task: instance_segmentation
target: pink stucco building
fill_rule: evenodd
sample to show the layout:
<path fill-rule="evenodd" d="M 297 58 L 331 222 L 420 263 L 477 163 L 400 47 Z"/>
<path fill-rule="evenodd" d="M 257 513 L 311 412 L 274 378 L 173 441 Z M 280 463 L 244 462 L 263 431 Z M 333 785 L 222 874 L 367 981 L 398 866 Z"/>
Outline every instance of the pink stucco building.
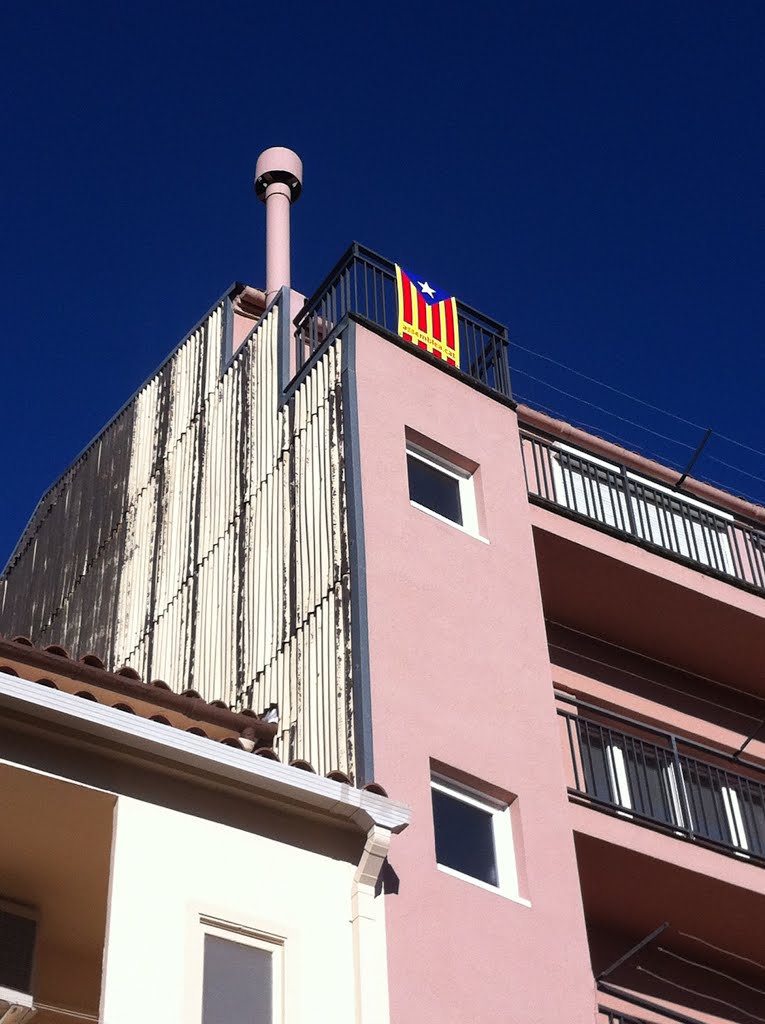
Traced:
<path fill-rule="evenodd" d="M 397 839 L 377 887 L 385 909 L 390 1017 L 394 1024 L 696 1022 L 765 1020 L 765 966 L 760 923 L 765 904 L 765 693 L 757 658 L 765 632 L 765 511 L 512 401 L 504 327 L 458 302 L 462 366 L 453 368 L 397 336 L 395 266 L 355 244 L 307 301 L 284 280 L 284 251 L 272 259 L 266 293 L 238 285 L 228 291 L 40 502 L 6 569 L 0 592 L 0 631 L 102 652 L 111 669 L 123 664 L 237 709 L 278 710 L 276 746 L 284 760 L 300 759 L 363 783 L 376 779 L 412 811 L 410 827 Z M 260 185 L 282 204 L 270 218 L 287 217 L 303 170 L 293 165 Z"/>

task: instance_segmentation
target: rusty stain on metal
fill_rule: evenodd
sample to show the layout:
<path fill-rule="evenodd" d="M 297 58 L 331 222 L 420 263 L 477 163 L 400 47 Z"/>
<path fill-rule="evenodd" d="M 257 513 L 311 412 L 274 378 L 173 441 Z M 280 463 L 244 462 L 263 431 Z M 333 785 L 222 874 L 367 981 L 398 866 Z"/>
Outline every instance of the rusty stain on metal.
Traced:
<path fill-rule="evenodd" d="M 207 700 L 223 699 L 230 707 L 260 710 L 276 702 L 280 717 L 276 744 L 281 756 L 309 760 L 321 774 L 334 769 L 353 775 L 349 576 L 341 406 L 341 338 L 323 354 L 286 404 L 279 406 L 278 354 L 280 309 L 277 303 L 258 323 L 224 373 L 220 372 L 226 310 L 222 301 L 43 498 L 18 546 L 0 588 L 0 633 L 26 633 L 39 642 L 57 642 L 71 649 L 103 651 L 110 666 L 129 664 L 145 678 L 162 677 L 177 691 L 193 687 Z"/>

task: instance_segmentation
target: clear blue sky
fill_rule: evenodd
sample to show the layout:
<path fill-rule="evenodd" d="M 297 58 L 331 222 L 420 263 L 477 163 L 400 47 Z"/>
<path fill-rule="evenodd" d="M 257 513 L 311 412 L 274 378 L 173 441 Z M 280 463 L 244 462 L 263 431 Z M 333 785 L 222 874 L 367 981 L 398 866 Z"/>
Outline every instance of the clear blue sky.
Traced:
<path fill-rule="evenodd" d="M 289 145 L 304 157 L 306 188 L 293 216 L 293 284 L 309 293 L 354 237 L 508 324 L 516 343 L 765 452 L 761 410 L 765 372 L 764 331 L 765 3 L 535 0 L 469 4 L 211 4 L 135 3 L 127 5 L 73 3 L 12 6 L 0 24 L 2 379 L 0 433 L 5 469 L 0 521 L 0 563 L 4 561 L 40 495 L 233 279 L 263 285 L 264 216 L 251 190 L 255 158 L 268 145 Z M 700 436 L 698 429 L 648 410 L 517 348 L 513 357 L 516 392 L 681 465 Z M 701 474 L 765 501 L 765 457 L 715 437 L 700 467 Z M 641 420 L 672 441 L 636 429 L 623 420 Z"/>

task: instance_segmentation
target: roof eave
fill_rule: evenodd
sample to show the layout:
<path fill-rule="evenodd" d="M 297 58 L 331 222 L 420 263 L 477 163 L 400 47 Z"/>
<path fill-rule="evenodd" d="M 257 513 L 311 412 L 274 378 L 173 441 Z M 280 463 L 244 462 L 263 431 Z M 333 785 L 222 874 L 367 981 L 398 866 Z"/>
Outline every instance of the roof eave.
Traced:
<path fill-rule="evenodd" d="M 64 727 L 92 739 L 117 744 L 160 770 L 190 768 L 210 782 L 245 789 L 251 797 L 290 803 L 297 814 L 308 813 L 365 833 L 375 824 L 397 834 L 410 823 L 410 809 L 388 798 L 293 767 L 135 716 L 15 677 L 0 673 L 0 710 L 21 714 L 52 727 Z"/>

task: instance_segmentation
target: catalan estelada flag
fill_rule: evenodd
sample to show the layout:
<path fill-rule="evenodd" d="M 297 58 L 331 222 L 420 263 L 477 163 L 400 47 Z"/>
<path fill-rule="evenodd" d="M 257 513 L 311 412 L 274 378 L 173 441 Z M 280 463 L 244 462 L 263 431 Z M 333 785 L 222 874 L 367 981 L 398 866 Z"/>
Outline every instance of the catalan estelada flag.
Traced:
<path fill-rule="evenodd" d="M 425 279 L 421 279 L 396 264 L 396 272 L 398 296 L 398 332 L 401 337 L 456 367 L 460 366 L 459 332 L 456 299 L 432 285 Z"/>

